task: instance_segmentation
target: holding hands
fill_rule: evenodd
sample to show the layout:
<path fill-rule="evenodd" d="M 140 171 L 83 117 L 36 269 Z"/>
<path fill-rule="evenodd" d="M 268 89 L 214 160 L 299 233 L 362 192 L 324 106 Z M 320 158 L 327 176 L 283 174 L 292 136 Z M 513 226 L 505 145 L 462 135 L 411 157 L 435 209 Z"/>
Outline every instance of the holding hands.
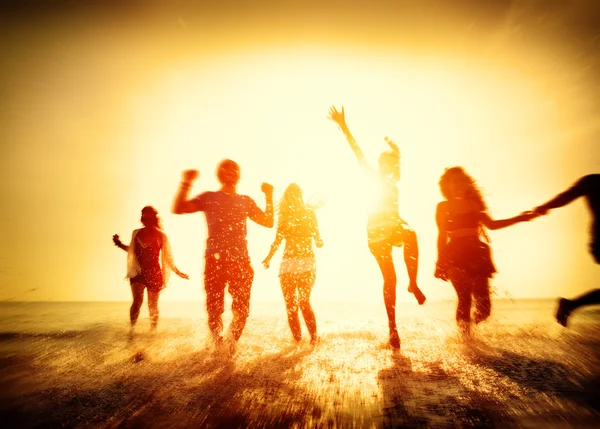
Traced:
<path fill-rule="evenodd" d="M 519 222 L 528 222 L 540 216 L 539 215 L 539 214 L 534 211 L 524 211 L 517 217 Z"/>
<path fill-rule="evenodd" d="M 542 205 L 537 207 L 533 210 L 538 216 L 542 216 L 547 214 L 549 210 L 545 205 Z"/>

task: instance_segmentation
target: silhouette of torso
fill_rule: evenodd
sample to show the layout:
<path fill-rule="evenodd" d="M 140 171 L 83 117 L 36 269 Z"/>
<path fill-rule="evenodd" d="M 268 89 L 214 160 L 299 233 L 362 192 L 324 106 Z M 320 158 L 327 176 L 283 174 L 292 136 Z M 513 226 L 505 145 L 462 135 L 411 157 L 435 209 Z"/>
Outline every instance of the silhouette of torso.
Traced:
<path fill-rule="evenodd" d="M 285 224 L 278 228 L 278 232 L 286 241 L 283 258 L 301 258 L 314 257 L 312 241 L 317 232 L 316 214 L 311 210 L 303 210 L 302 212 L 296 213 L 291 213 Z"/>
<path fill-rule="evenodd" d="M 163 282 L 162 272 L 159 260 L 162 245 L 160 235 L 153 232 L 145 232 L 142 230 L 136 235 L 135 242 L 134 253 L 141 270 L 140 274 L 132 279 L 132 281 L 144 283 L 149 289 L 158 290 L 164 287 Z"/>
<path fill-rule="evenodd" d="M 218 252 L 222 257 L 237 258 L 248 258 L 246 237 L 247 233 L 246 220 L 250 213 L 260 211 L 253 200 L 246 195 L 234 194 L 227 194 L 220 191 L 215 192 L 205 192 L 199 195 L 194 200 L 197 211 L 203 211 L 206 217 L 208 233 L 206 253 L 211 255 Z"/>
<path fill-rule="evenodd" d="M 454 231 L 462 229 L 475 229 L 479 228 L 479 212 L 475 211 L 470 211 L 468 212 L 457 213 L 455 212 L 448 212 L 446 220 L 446 227 L 447 231 Z"/>
<path fill-rule="evenodd" d="M 377 180 L 372 191 L 377 192 L 375 200 L 368 217 L 367 229 L 371 235 L 381 233 L 385 235 L 388 229 L 397 227 L 399 222 L 403 222 L 399 214 L 399 192 L 395 181 L 389 180 Z"/>

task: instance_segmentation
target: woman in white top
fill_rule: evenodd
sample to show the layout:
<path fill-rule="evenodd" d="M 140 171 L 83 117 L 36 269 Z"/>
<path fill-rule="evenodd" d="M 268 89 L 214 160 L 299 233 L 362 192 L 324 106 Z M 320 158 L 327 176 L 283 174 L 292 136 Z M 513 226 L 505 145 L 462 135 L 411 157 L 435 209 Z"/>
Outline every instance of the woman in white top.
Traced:
<path fill-rule="evenodd" d="M 317 340 L 317 331 L 315 315 L 310 304 L 310 295 L 316 279 L 316 264 L 312 243 L 313 239 L 318 249 L 324 245 L 319 232 L 315 212 L 304 203 L 301 189 L 297 184 L 293 183 L 287 187 L 279 204 L 278 222 L 276 236 L 269 253 L 263 262 L 264 268 L 269 268 L 271 259 L 284 239 L 286 243 L 279 276 L 287 310 L 288 322 L 294 338 L 297 342 L 301 340 L 301 330 L 298 312 L 298 306 L 302 312 L 313 345 Z"/>

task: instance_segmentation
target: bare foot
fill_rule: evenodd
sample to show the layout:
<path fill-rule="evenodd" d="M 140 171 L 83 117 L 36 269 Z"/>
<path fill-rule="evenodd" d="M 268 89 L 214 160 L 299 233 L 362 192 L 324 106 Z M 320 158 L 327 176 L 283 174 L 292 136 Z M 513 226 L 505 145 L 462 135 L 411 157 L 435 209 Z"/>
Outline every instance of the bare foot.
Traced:
<path fill-rule="evenodd" d="M 399 335 L 396 328 L 394 327 L 395 328 L 390 328 L 389 336 L 390 340 L 390 345 L 391 345 L 393 349 L 400 349 L 400 340 Z"/>
<path fill-rule="evenodd" d="M 417 300 L 419 305 L 423 305 L 425 303 L 426 299 L 425 295 L 422 292 L 419 288 L 416 283 L 410 283 L 408 289 L 406 290 L 414 295 Z"/>
<path fill-rule="evenodd" d="M 567 328 L 567 322 L 571 311 L 570 304 L 573 303 L 569 300 L 564 298 L 560 298 L 558 308 L 555 316 L 558 323 Z"/>

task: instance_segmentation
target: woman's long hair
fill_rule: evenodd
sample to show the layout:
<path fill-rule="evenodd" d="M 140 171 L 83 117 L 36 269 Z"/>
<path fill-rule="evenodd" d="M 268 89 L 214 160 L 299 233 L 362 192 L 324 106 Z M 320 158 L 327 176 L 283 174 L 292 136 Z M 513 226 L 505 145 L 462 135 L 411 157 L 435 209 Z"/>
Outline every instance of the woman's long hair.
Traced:
<path fill-rule="evenodd" d="M 295 183 L 291 183 L 285 190 L 281 199 L 278 205 L 278 228 L 282 228 L 285 229 L 303 226 L 308 219 L 311 209 L 304 202 L 301 188 Z"/>
<path fill-rule="evenodd" d="M 455 180 L 464 182 L 466 186 L 466 193 L 465 198 L 475 202 L 479 211 L 486 211 L 487 207 L 481 191 L 474 178 L 467 173 L 462 167 L 457 166 L 455 167 L 447 168 L 442 175 L 439 181 L 440 190 L 446 200 L 450 200 L 452 197 L 450 189 L 450 183 Z M 480 234 L 484 237 L 486 241 L 490 241 L 489 237 L 484 227 L 480 223 Z"/>

